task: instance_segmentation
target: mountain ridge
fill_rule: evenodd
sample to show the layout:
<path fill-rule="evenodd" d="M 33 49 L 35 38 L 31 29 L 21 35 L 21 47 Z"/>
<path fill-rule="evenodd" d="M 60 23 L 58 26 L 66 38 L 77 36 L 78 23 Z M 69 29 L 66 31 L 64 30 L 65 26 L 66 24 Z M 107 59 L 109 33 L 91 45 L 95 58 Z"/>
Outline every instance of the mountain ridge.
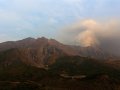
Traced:
<path fill-rule="evenodd" d="M 0 53 L 2 53 L 6 52 L 9 53 L 2 56 L 4 56 L 3 58 L 6 62 L 6 59 L 9 63 L 9 59 L 18 59 L 24 62 L 37 67 L 44 67 L 46 65 L 53 64 L 57 58 L 59 58 L 65 56 L 75 56 L 88 57 L 100 60 L 106 60 L 113 59 L 113 57 L 109 54 L 103 51 L 101 48 L 97 47 L 86 47 L 76 46 L 66 45 L 59 42 L 54 39 L 48 39 L 44 37 L 38 38 L 37 39 L 31 38 L 30 37 L 25 39 L 17 41 L 12 41 L 1 43 L 0 44 Z M 9 52 L 7 52 L 8 50 Z M 8 58 L 9 57 L 11 58 Z"/>
<path fill-rule="evenodd" d="M 84 47 L 77 46 L 65 45 L 53 39 L 48 39 L 43 37 L 36 39 L 32 38 L 28 38 L 21 40 L 13 42 L 8 42 L 0 44 L 0 90 L 24 90 L 47 90 L 45 89 L 54 90 L 67 90 L 71 89 L 80 90 L 119 90 L 120 86 L 120 65 L 117 61 L 113 60 L 109 60 L 110 55 L 105 53 L 101 48 L 95 47 Z"/>

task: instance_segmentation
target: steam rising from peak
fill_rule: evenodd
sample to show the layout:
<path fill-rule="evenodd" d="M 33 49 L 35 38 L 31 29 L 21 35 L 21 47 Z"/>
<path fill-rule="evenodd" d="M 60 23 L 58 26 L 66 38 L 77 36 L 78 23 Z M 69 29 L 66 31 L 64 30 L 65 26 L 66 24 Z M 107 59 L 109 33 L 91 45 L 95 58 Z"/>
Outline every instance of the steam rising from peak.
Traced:
<path fill-rule="evenodd" d="M 86 20 L 82 22 L 81 25 L 84 29 L 85 27 L 85 30 L 79 33 L 76 37 L 76 41 L 81 45 L 87 47 L 87 46 L 91 46 L 96 44 L 100 44 L 99 43 L 95 35 L 95 32 L 98 28 L 98 24 L 93 20 Z"/>
<path fill-rule="evenodd" d="M 82 46 L 86 46 L 84 47 L 90 46 L 94 46 L 92 45 L 98 44 L 98 42 L 93 33 L 94 32 L 92 32 L 88 30 L 85 31 L 77 35 L 79 36 L 76 37 L 76 41 Z"/>
<path fill-rule="evenodd" d="M 120 46 L 120 40 L 119 42 L 120 36 L 120 22 L 116 20 L 110 20 L 106 22 L 107 21 L 97 21 L 92 19 L 88 19 L 86 20 L 80 21 L 76 23 L 74 23 L 66 27 L 61 30 L 60 31 L 58 36 L 58 40 L 66 44 L 76 45 L 80 45 L 84 47 L 96 45 L 102 46 L 104 48 L 109 51 L 111 50 L 113 52 L 115 51 L 115 47 L 117 46 Z M 119 48 L 120 48 L 120 47 L 117 47 Z M 119 49 L 116 50 L 119 50 L 120 51 Z"/>

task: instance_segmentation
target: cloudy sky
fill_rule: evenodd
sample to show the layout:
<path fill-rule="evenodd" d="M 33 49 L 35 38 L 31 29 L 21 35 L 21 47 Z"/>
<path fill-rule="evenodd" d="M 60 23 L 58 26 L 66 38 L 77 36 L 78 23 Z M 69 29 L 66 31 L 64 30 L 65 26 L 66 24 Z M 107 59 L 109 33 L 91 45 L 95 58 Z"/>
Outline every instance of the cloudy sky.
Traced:
<path fill-rule="evenodd" d="M 75 22 L 80 21 L 84 19 L 104 20 L 107 20 L 120 17 L 120 0 L 0 0 L 0 42 L 11 40 L 16 40 L 28 37 L 39 37 L 44 36 L 50 38 L 55 38 L 59 30 L 61 30 L 61 28 L 65 27 Z"/>

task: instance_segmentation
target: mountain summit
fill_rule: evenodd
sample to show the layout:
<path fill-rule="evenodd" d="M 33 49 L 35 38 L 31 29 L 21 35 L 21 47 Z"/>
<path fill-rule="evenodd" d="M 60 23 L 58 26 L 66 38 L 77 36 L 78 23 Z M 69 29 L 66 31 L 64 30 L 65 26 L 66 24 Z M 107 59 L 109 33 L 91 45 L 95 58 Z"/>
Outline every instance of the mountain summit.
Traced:
<path fill-rule="evenodd" d="M 65 45 L 53 39 L 48 39 L 44 37 L 38 38 L 37 39 L 31 38 L 30 37 L 25 39 L 17 41 L 12 41 L 1 43 L 0 44 L 0 56 L 6 65 L 8 65 L 12 63 L 14 61 L 20 61 L 33 66 L 40 67 L 44 67 L 45 65 L 49 65 L 54 63 L 57 58 L 65 56 L 79 56 L 95 58 L 103 60 L 108 59 L 113 57 L 110 54 L 106 53 L 101 49 L 97 47 L 91 47 L 93 46 L 85 47 L 75 46 Z"/>

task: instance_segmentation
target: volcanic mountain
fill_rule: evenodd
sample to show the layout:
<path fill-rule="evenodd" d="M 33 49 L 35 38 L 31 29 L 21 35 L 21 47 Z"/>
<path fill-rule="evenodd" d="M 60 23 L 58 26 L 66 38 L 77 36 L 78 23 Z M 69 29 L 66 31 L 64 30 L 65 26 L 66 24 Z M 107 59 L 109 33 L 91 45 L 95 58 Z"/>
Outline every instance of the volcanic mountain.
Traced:
<path fill-rule="evenodd" d="M 49 65 L 54 63 L 57 58 L 65 56 L 79 56 L 86 57 L 95 58 L 103 60 L 113 58 L 111 55 L 103 51 L 101 48 L 89 46 L 90 47 L 83 47 L 77 46 L 65 45 L 53 39 L 48 39 L 44 37 L 42 37 L 37 39 L 31 38 L 27 38 L 22 40 L 16 41 L 12 41 L 1 43 L 0 44 L 0 60 L 3 60 L 6 66 L 7 65 L 11 64 L 14 61 L 21 61 L 27 64 L 38 67 L 44 67 L 45 65 Z"/>
<path fill-rule="evenodd" d="M 97 46 L 82 47 L 78 46 L 65 45 L 53 39 L 48 39 L 44 37 L 36 39 L 32 38 L 27 38 L 22 40 L 16 41 L 12 41 L 1 43 L 0 44 L 0 90 L 47 90 L 45 89 L 54 90 L 70 90 L 68 89 L 74 90 L 72 89 L 79 90 L 119 90 L 120 82 L 120 69 L 118 61 L 113 60 L 111 54 L 106 53 L 104 50 Z"/>

